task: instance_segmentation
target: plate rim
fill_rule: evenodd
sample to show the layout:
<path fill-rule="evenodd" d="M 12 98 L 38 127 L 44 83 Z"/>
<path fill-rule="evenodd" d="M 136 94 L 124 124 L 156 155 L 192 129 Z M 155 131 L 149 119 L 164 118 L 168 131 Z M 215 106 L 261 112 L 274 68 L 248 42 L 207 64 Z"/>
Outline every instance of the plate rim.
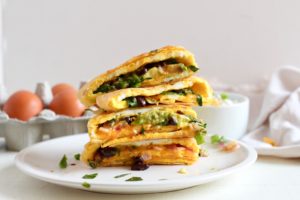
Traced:
<path fill-rule="evenodd" d="M 253 147 L 247 145 L 243 142 L 237 141 L 240 146 L 246 150 L 247 156 L 242 161 L 237 164 L 224 169 L 205 174 L 201 174 L 200 176 L 195 176 L 183 177 L 179 179 L 166 180 L 162 181 L 152 181 L 132 182 L 110 183 L 105 182 L 105 183 L 91 181 L 92 186 L 113 187 L 120 187 L 137 186 L 140 188 L 144 187 L 159 186 L 169 186 L 181 184 L 188 181 L 188 185 L 195 185 L 210 182 L 228 175 L 232 173 L 243 169 L 251 165 L 256 162 L 257 158 L 257 153 Z M 86 133 L 82 133 L 80 134 L 72 135 L 56 138 L 49 140 L 44 141 L 33 145 L 22 150 L 17 154 L 14 160 L 15 164 L 19 170 L 28 175 L 37 179 L 56 184 L 63 185 L 73 185 L 77 186 L 81 185 L 84 181 L 67 180 L 63 180 L 63 178 L 51 178 L 51 173 L 43 172 L 34 168 L 22 159 L 26 154 L 28 152 L 35 148 L 43 145 L 46 143 L 53 142 L 64 139 L 74 137 L 83 137 Z M 231 141 L 233 139 L 226 138 Z M 41 176 L 44 174 L 45 176 Z"/>

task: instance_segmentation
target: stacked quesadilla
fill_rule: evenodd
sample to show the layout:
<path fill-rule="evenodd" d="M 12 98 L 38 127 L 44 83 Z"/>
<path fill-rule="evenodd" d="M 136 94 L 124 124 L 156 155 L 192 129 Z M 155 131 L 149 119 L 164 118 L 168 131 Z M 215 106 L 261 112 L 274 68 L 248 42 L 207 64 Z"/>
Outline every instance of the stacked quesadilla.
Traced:
<path fill-rule="evenodd" d="M 79 93 L 80 101 L 87 106 L 96 106 L 98 109 L 95 116 L 88 121 L 88 129 L 90 140 L 85 146 L 81 159 L 92 167 L 103 166 L 118 166 L 129 165 L 134 170 L 143 170 L 153 164 L 192 164 L 199 158 L 199 148 L 198 144 L 202 142 L 206 131 L 206 124 L 197 118 L 196 112 L 189 106 L 210 104 L 213 100 L 212 95 L 212 90 L 206 81 L 192 75 L 199 69 L 192 54 L 182 47 L 174 46 L 167 46 L 162 48 L 142 54 L 133 58 L 116 68 L 98 76 L 83 86 Z"/>

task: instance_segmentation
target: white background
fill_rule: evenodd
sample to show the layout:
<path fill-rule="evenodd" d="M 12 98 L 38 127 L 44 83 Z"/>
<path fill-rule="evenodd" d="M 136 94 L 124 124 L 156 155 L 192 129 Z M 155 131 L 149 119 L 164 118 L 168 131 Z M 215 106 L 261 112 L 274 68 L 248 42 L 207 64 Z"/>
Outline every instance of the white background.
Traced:
<path fill-rule="evenodd" d="M 230 83 L 254 83 L 266 76 L 270 75 L 273 70 L 283 65 L 293 65 L 300 66 L 300 1 L 294 0 L 187 0 L 153 0 L 149 1 L 135 0 L 113 0 L 107 1 L 97 0 L 7 0 L 3 2 L 4 66 L 4 81 L 10 93 L 18 89 L 34 89 L 35 82 L 47 80 L 52 83 L 61 82 L 68 82 L 78 86 L 80 80 L 87 80 L 109 68 L 117 65 L 136 54 L 170 44 L 179 44 L 184 46 L 194 53 L 201 69 L 200 74 L 210 78 L 216 77 L 223 81 Z"/>

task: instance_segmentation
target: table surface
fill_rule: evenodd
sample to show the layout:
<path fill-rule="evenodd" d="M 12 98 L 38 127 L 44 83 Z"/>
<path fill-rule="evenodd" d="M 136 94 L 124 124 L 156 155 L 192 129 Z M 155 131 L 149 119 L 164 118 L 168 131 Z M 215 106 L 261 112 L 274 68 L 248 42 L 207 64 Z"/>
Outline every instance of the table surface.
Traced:
<path fill-rule="evenodd" d="M 125 200 L 130 199 L 149 199 L 153 200 L 158 199 L 171 200 L 194 199 L 203 199 L 207 200 L 214 199 L 230 200 L 235 199 L 251 200 L 256 199 L 270 199 L 275 200 L 277 199 L 300 200 L 300 159 L 285 159 L 269 157 L 259 157 L 256 163 L 250 167 L 244 170 L 214 182 L 179 191 L 163 193 L 132 195 L 123 195 L 96 193 L 59 186 L 38 180 L 24 174 L 15 167 L 14 162 L 14 158 L 17 152 L 10 152 L 6 151 L 4 141 L 0 139 L 0 199 L 10 200 L 11 199 L 31 199 L 29 200 L 42 199 L 46 200 L 49 199 L 70 199 L 75 200 L 83 199 L 87 200 L 94 199 L 102 199 L 119 200 L 120 198 Z"/>

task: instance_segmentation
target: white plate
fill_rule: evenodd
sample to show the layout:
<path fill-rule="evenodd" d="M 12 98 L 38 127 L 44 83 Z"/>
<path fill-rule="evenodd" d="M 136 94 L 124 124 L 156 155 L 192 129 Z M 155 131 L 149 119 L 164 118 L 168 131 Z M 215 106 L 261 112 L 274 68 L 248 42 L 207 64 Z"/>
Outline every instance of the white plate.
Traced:
<path fill-rule="evenodd" d="M 227 153 L 220 151 L 216 146 L 210 145 L 203 146 L 209 153 L 209 157 L 201 157 L 198 162 L 190 166 L 177 165 L 167 166 L 150 166 L 150 168 L 144 171 L 132 171 L 127 167 L 116 167 L 92 169 L 79 161 L 75 160 L 73 155 L 82 151 L 84 145 L 88 140 L 88 134 L 80 134 L 54 139 L 37 144 L 21 151 L 16 157 L 15 161 L 16 165 L 20 170 L 29 175 L 42 180 L 64 186 L 93 191 L 109 193 L 147 193 L 171 191 L 190 187 L 216 180 L 246 167 L 254 163 L 257 157 L 255 150 L 240 142 L 240 148 L 233 152 Z M 69 164 L 76 163 L 75 167 L 70 165 L 65 169 L 60 169 L 58 164 L 64 154 L 66 154 Z M 84 174 L 99 173 L 95 179 L 81 179 Z M 143 181 L 132 182 L 124 181 L 133 176 L 143 177 Z M 185 168 L 189 174 L 179 174 L 178 171 L 182 168 Z M 88 189 L 83 187 L 82 182 L 87 182 L 92 186 Z M 119 178 L 114 178 L 116 175 L 130 173 L 132 174 Z"/>

